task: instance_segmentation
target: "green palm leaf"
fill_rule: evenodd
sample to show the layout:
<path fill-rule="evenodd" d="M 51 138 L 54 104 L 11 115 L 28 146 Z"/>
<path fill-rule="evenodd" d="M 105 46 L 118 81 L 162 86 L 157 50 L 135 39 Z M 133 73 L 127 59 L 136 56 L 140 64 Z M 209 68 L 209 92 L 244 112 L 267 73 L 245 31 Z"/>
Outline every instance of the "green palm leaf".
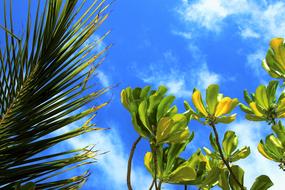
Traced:
<path fill-rule="evenodd" d="M 97 152 L 85 147 L 80 149 L 46 155 L 40 153 L 54 146 L 58 143 L 85 133 L 97 130 L 91 122 L 97 110 L 107 104 L 105 103 L 83 110 L 83 106 L 89 103 L 108 90 L 107 88 L 94 90 L 90 93 L 93 88 L 88 82 L 90 76 L 101 62 L 108 47 L 94 53 L 93 49 L 104 39 L 108 32 L 95 42 L 88 43 L 88 40 L 109 15 L 107 9 L 110 5 L 105 0 L 95 1 L 87 7 L 86 0 L 81 1 L 77 0 L 38 0 L 35 13 L 35 19 L 31 19 L 31 0 L 28 10 L 24 35 L 18 37 L 14 31 L 12 7 L 12 0 L 8 3 L 4 0 L 2 13 L 4 13 L 3 21 L 0 22 L 0 30 L 4 35 L 4 44 L 0 48 L 0 172 L 0 188 L 11 189 L 25 189 L 25 184 L 29 187 L 31 180 L 34 184 L 36 189 L 78 189 L 87 179 L 89 172 L 72 178 L 53 181 L 49 179 L 79 166 L 92 163 Z M 91 117 L 84 125 L 73 130 L 62 134 L 54 133 L 56 131 L 88 116 Z"/>

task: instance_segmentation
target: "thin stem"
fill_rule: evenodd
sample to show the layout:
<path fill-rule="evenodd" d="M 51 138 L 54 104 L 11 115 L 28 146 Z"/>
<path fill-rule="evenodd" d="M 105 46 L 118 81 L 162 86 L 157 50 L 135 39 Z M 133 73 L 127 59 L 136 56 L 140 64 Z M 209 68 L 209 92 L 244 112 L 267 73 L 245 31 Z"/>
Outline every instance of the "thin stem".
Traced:
<path fill-rule="evenodd" d="M 276 125 L 277 123 L 275 119 L 273 119 L 272 122 L 273 125 Z"/>
<path fill-rule="evenodd" d="M 128 161 L 127 176 L 127 185 L 129 190 L 132 190 L 131 181 L 131 173 L 132 161 L 135 150 L 137 145 L 141 139 L 143 137 L 139 136 L 135 142 L 133 143 L 130 154 Z"/>
<path fill-rule="evenodd" d="M 226 166 L 229 171 L 231 175 L 238 185 L 242 190 L 245 190 L 245 188 L 239 181 L 233 172 L 228 162 L 225 158 L 223 153 L 222 150 L 219 140 L 218 132 L 217 131 L 214 123 L 212 123 L 208 124 L 212 127 L 213 131 L 214 131 L 216 144 L 217 144 L 219 153 L 222 159 L 222 160 Z"/>
<path fill-rule="evenodd" d="M 159 181 L 158 188 L 160 190 L 162 185 L 162 181 Z"/>
<path fill-rule="evenodd" d="M 158 166 L 157 161 L 157 147 L 158 147 L 157 143 L 156 138 L 154 138 L 152 143 L 151 144 L 151 149 L 153 154 L 154 168 L 155 172 L 154 170 L 154 181 L 155 189 L 158 190 L 159 188 L 158 189 L 157 178 L 157 168 L 158 168 L 157 164 Z M 157 128 L 156 126 L 152 125 L 153 130 L 154 134 L 156 134 Z"/>
<path fill-rule="evenodd" d="M 184 190 L 187 190 L 188 189 L 187 185 L 184 185 Z"/>
<path fill-rule="evenodd" d="M 155 173 L 154 174 L 154 181 L 155 189 L 158 190 L 157 177 L 157 148 L 156 143 L 152 149 L 153 149 L 154 168 L 155 172 L 154 170 Z"/>
<path fill-rule="evenodd" d="M 155 182 L 155 179 L 153 179 L 151 184 L 149 190 L 152 190 L 153 187 Z"/>

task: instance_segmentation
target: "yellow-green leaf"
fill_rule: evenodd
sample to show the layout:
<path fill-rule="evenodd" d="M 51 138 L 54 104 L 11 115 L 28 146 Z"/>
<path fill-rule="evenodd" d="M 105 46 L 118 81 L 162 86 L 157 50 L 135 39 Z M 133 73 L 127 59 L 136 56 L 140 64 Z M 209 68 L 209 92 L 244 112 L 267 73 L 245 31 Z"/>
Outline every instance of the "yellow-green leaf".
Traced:
<path fill-rule="evenodd" d="M 192 99 L 193 103 L 197 110 L 201 113 L 206 117 L 208 114 L 206 110 L 202 101 L 201 92 L 199 90 L 195 90 L 192 95 Z"/>
<path fill-rule="evenodd" d="M 167 96 L 163 98 L 159 104 L 157 110 L 157 116 L 156 118 L 158 122 L 159 120 L 159 119 L 165 115 L 168 109 L 169 109 L 175 98 L 175 96 Z"/>
<path fill-rule="evenodd" d="M 255 115 L 261 117 L 264 115 L 258 110 L 255 102 L 251 102 L 249 105 Z"/>
<path fill-rule="evenodd" d="M 197 179 L 196 178 L 196 174 L 195 169 L 191 167 L 186 163 L 179 166 L 169 175 L 169 181 L 173 183 L 181 183 L 189 181 Z"/>
<path fill-rule="evenodd" d="M 232 99 L 228 97 L 224 97 L 218 104 L 216 108 L 215 114 L 213 114 L 217 117 L 222 116 L 220 115 L 228 114 L 230 111 L 232 107 Z"/>
<path fill-rule="evenodd" d="M 152 153 L 151 152 L 147 152 L 145 155 L 144 160 L 144 164 L 148 171 L 152 174 L 153 174 L 153 171 L 151 165 L 153 157 L 152 159 Z"/>
<path fill-rule="evenodd" d="M 223 148 L 224 151 L 227 157 L 229 157 L 233 151 L 237 148 L 238 143 L 238 139 L 235 133 L 236 132 L 230 131 L 226 131 L 225 135 L 224 136 L 222 144 Z"/>
<path fill-rule="evenodd" d="M 268 99 L 267 96 L 266 87 L 264 85 L 260 85 L 256 90 L 256 91 L 255 95 L 257 104 L 261 107 L 267 110 L 269 107 Z"/>
<path fill-rule="evenodd" d="M 259 152 L 265 157 L 270 160 L 273 160 L 273 158 L 272 158 L 265 152 L 263 143 L 261 141 L 258 145 L 258 147 L 257 147 Z"/>
<path fill-rule="evenodd" d="M 236 119 L 236 115 L 238 114 L 233 114 L 229 116 L 225 116 L 219 117 L 216 119 L 217 123 L 223 123 L 228 124 L 232 122 Z"/>
<path fill-rule="evenodd" d="M 273 183 L 268 176 L 264 175 L 262 175 L 256 178 L 254 183 L 250 189 L 251 190 L 266 190 L 270 188 L 272 185 L 273 187 Z"/>
<path fill-rule="evenodd" d="M 210 114 L 213 114 L 215 111 L 216 106 L 218 102 L 218 99 L 217 99 L 219 92 L 219 86 L 215 84 L 213 84 L 209 86 L 208 87 L 206 91 L 206 101 Z"/>

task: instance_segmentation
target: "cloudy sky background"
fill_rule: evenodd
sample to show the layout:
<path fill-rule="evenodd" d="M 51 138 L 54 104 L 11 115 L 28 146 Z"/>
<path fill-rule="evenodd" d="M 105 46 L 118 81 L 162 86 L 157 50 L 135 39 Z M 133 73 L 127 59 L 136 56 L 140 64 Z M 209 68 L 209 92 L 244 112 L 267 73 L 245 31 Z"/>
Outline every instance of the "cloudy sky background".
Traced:
<path fill-rule="evenodd" d="M 265 55 L 269 41 L 273 37 L 285 37 L 285 5 L 282 1 L 260 0 L 256 1 L 238 0 L 197 0 L 193 1 L 181 0 L 145 0 L 141 1 L 119 0 L 112 5 L 111 17 L 94 37 L 95 39 L 109 29 L 113 30 L 101 46 L 113 43 L 114 45 L 109 52 L 105 62 L 99 69 L 94 82 L 104 86 L 119 84 L 115 89 L 105 95 L 101 100 L 113 98 L 111 104 L 99 111 L 98 116 L 93 120 L 99 127 L 112 128 L 109 130 L 91 133 L 59 145 L 61 149 L 76 147 L 80 147 L 90 144 L 95 144 L 97 149 L 109 152 L 98 157 L 98 163 L 88 167 L 92 173 L 91 177 L 83 189 L 98 189 L 102 190 L 121 189 L 126 189 L 126 169 L 128 156 L 132 143 L 138 136 L 132 127 L 129 114 L 120 103 L 120 92 L 123 88 L 150 85 L 155 88 L 163 84 L 169 88 L 169 93 L 173 94 L 178 98 L 175 102 L 183 113 L 183 100 L 190 101 L 193 88 L 196 87 L 204 91 L 209 84 L 218 83 L 222 92 L 227 96 L 239 98 L 243 102 L 242 92 L 245 88 L 252 92 L 260 84 L 266 84 L 270 79 L 260 65 Z M 269 175 L 275 185 L 271 190 L 279 190 L 283 188 L 282 182 L 285 178 L 284 172 L 278 169 L 278 165 L 265 159 L 257 152 L 256 147 L 260 139 L 270 133 L 269 127 L 264 123 L 254 123 L 246 121 L 243 114 L 236 108 L 239 118 L 229 126 L 218 126 L 221 133 L 228 129 L 236 131 L 240 141 L 240 146 L 249 145 L 252 151 L 251 156 L 239 163 L 245 171 L 245 183 L 249 188 L 257 176 L 264 174 Z M 149 148 L 146 142 L 141 142 L 135 154 L 132 180 L 136 190 L 147 189 L 150 183 L 151 179 L 143 165 L 143 155 Z M 199 147 L 208 146 L 208 137 L 210 133 L 210 129 L 192 121 L 189 125 L 191 131 L 195 131 L 195 138 L 185 152 L 185 156 L 190 155 Z M 183 189 L 183 187 L 175 186 L 164 186 L 164 189 Z M 20 14 L 25 14 L 25 7 L 17 6 Z M 78 170 L 74 172 L 82 172 Z"/>

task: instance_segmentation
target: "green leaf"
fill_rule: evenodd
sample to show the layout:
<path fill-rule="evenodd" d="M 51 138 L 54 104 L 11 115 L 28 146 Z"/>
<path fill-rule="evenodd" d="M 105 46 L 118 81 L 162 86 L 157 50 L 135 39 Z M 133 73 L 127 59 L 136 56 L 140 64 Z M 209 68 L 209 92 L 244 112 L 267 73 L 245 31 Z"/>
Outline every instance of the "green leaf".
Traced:
<path fill-rule="evenodd" d="M 277 138 L 272 134 L 266 137 L 265 143 L 264 145 L 265 149 L 269 155 L 277 160 L 279 160 L 283 158 L 283 153 L 284 153 L 282 145 L 278 138 Z"/>
<path fill-rule="evenodd" d="M 256 116 L 257 115 L 246 114 L 246 116 L 245 116 L 247 120 L 254 121 L 265 121 L 266 119 L 262 117 Z"/>
<path fill-rule="evenodd" d="M 272 129 L 276 134 L 278 138 L 281 142 L 284 148 L 285 146 L 285 129 L 280 120 L 278 123 L 278 124 L 272 126 Z"/>
<path fill-rule="evenodd" d="M 134 101 L 142 99 L 140 97 L 142 89 L 138 87 L 137 87 L 132 90 L 132 94 L 134 99 Z"/>
<path fill-rule="evenodd" d="M 187 162 L 185 162 L 179 166 L 168 176 L 169 180 L 169 182 L 174 183 L 182 184 L 189 181 L 197 179 L 196 178 L 196 174 L 195 169 L 190 166 L 189 166 Z"/>
<path fill-rule="evenodd" d="M 161 118 L 158 124 L 157 133 L 157 142 L 160 143 L 181 143 L 189 138 L 190 134 L 187 125 L 187 118 L 182 114 L 176 114 L 171 117 L 172 118 L 166 117 Z"/>
<path fill-rule="evenodd" d="M 227 116 L 223 116 L 219 117 L 216 119 L 217 123 L 221 123 L 228 124 L 232 122 L 236 119 L 236 114 L 232 114 L 234 115 Z"/>
<path fill-rule="evenodd" d="M 145 86 L 141 91 L 140 98 L 142 99 L 147 97 L 149 92 L 150 92 L 151 87 L 149 86 Z"/>
<path fill-rule="evenodd" d="M 121 95 L 121 102 L 124 106 L 126 109 L 130 110 L 130 103 L 131 99 L 130 98 L 131 92 L 131 88 L 129 87 L 127 88 L 122 90 Z"/>
<path fill-rule="evenodd" d="M 237 147 L 238 143 L 238 138 L 235 133 L 234 131 L 226 131 L 226 132 L 223 139 L 222 143 L 223 149 L 226 155 L 226 157 L 229 157 L 232 153 Z"/>
<path fill-rule="evenodd" d="M 165 115 L 163 116 L 167 117 L 171 117 L 176 114 L 178 113 L 178 109 L 176 105 L 172 106 L 169 110 L 168 109 Z"/>
<path fill-rule="evenodd" d="M 140 126 L 142 127 L 144 126 L 146 129 L 147 131 L 148 129 L 149 133 L 152 133 L 152 128 L 149 124 L 149 122 L 147 116 L 147 112 L 148 104 L 147 100 L 145 100 L 141 102 L 139 106 L 138 111 L 139 117 L 141 121 L 143 124 L 143 126 Z"/>
<path fill-rule="evenodd" d="M 246 158 L 250 153 L 250 147 L 244 147 L 234 152 L 230 158 L 230 161 L 233 162 L 238 161 L 238 160 Z"/>
<path fill-rule="evenodd" d="M 209 111 L 212 115 L 215 111 L 215 109 L 218 101 L 217 99 L 219 92 L 219 86 L 215 84 L 212 84 L 211 86 L 210 84 L 206 90 L 206 102 L 208 106 Z"/>
<path fill-rule="evenodd" d="M 230 190 L 229 181 L 229 171 L 227 169 L 223 169 L 220 173 L 219 180 L 219 185 L 222 189 L 223 190 Z"/>
<path fill-rule="evenodd" d="M 216 143 L 216 140 L 212 133 L 211 132 L 209 138 L 212 148 L 216 151 L 218 151 L 218 147 Z"/>
<path fill-rule="evenodd" d="M 149 97 L 149 104 L 148 108 L 147 113 L 150 123 L 151 124 L 155 124 L 157 122 L 156 117 L 157 112 L 157 108 L 159 104 L 163 98 L 166 92 L 167 92 L 167 88 L 163 86 L 159 86 L 158 90 Z"/>
<path fill-rule="evenodd" d="M 217 167 L 215 167 L 210 170 L 205 178 L 202 183 L 202 186 L 206 186 L 207 185 L 211 187 L 214 184 L 219 180 L 220 172 L 221 174 L 221 169 Z"/>
<path fill-rule="evenodd" d="M 90 81 L 91 76 L 102 62 L 104 55 L 110 46 L 104 47 L 101 51 L 95 47 L 108 35 L 108 31 L 97 40 L 89 40 L 95 35 L 97 30 L 108 17 L 109 4 L 104 0 L 86 4 L 82 1 L 76 0 L 71 1 L 53 0 L 19 1 L 14 2 L 25 8 L 26 16 L 20 20 L 26 23 L 15 22 L 14 6 L 11 0 L 9 2 L 5 0 L 0 2 L 1 22 L 1 29 L 0 66 L 0 142 L 2 147 L 0 151 L 1 178 L 1 189 L 13 189 L 16 184 L 26 185 L 28 189 L 33 189 L 28 182 L 33 182 L 37 189 L 79 189 L 89 176 L 89 172 L 69 178 L 59 179 L 60 174 L 67 172 L 66 176 L 70 176 L 69 171 L 81 166 L 93 163 L 97 152 L 90 147 L 85 147 L 67 151 L 63 151 L 55 146 L 64 141 L 88 132 L 99 130 L 91 121 L 94 117 L 96 112 L 108 103 L 92 102 L 106 92 L 111 87 L 101 88 L 91 86 L 97 81 Z M 125 91 L 122 97 L 122 102 L 127 109 L 131 106 L 128 101 L 132 97 Z M 52 149 L 56 151 L 53 155 L 48 150 Z M 18 30 L 13 29 L 21 27 L 20 36 Z M 70 130 L 71 124 L 75 129 Z"/>
<path fill-rule="evenodd" d="M 270 43 L 270 47 L 266 55 L 266 66 L 267 64 L 266 70 L 267 70 L 271 71 L 268 73 L 273 73 L 271 72 L 275 73 L 270 75 L 273 77 L 278 78 L 284 78 L 285 65 L 284 62 L 285 62 L 284 58 L 285 50 L 284 43 L 284 39 L 282 38 L 273 38 Z"/>
<path fill-rule="evenodd" d="M 239 103 L 239 108 L 240 106 L 241 110 L 248 114 L 254 114 L 251 109 L 252 108 L 248 108 L 250 107 L 243 105 L 245 104 Z"/>
<path fill-rule="evenodd" d="M 184 101 L 184 106 L 185 110 L 190 110 L 194 112 L 194 111 L 191 107 L 189 103 L 186 101 Z"/>
<path fill-rule="evenodd" d="M 258 105 L 262 108 L 267 110 L 269 107 L 269 103 L 267 95 L 266 88 L 264 85 L 260 85 L 256 90 L 256 93 L 255 93 L 257 105 Z"/>
<path fill-rule="evenodd" d="M 268 176 L 264 175 L 262 175 L 256 178 L 254 183 L 250 189 L 251 190 L 266 190 L 270 188 L 272 185 L 273 187 L 273 183 Z"/>
<path fill-rule="evenodd" d="M 163 98 L 159 104 L 157 109 L 157 113 L 156 118 L 158 122 L 162 116 L 163 117 L 169 109 L 171 105 L 175 99 L 175 96 L 167 96 Z"/>
<path fill-rule="evenodd" d="M 243 169 L 236 165 L 232 165 L 234 166 L 231 166 L 231 168 L 233 172 L 233 173 L 241 185 L 243 185 L 244 176 L 244 172 Z M 232 190 L 240 190 L 240 188 L 236 181 L 234 179 L 232 175 L 230 175 L 229 180 L 230 188 L 231 186 Z"/>
<path fill-rule="evenodd" d="M 175 162 L 176 162 L 179 155 L 184 151 L 186 147 L 192 140 L 194 136 L 194 133 L 192 133 L 192 134 L 188 140 L 182 143 L 171 143 L 169 146 L 169 147 L 166 158 L 167 158 L 167 160 L 165 169 L 165 173 L 167 173 L 167 174 L 171 172 L 175 166 Z"/>
<path fill-rule="evenodd" d="M 249 104 L 253 101 L 249 94 L 247 90 L 244 90 L 244 91 L 243 95 L 244 93 L 244 98 L 247 103 L 248 104 Z"/>
<path fill-rule="evenodd" d="M 277 81 L 270 81 L 267 87 L 266 92 L 267 90 L 267 95 L 269 102 L 270 105 L 276 102 L 276 92 L 279 82 Z"/>
<path fill-rule="evenodd" d="M 171 133 L 174 122 L 171 118 L 167 117 L 163 117 L 163 119 L 162 117 L 158 123 L 156 135 L 157 143 L 161 143 L 162 142 L 167 141 L 167 139 L 170 135 L 171 137 Z"/>
<path fill-rule="evenodd" d="M 36 188 L 36 184 L 32 182 L 30 182 L 20 187 L 20 190 L 35 190 Z"/>
<path fill-rule="evenodd" d="M 140 119 L 138 117 L 136 112 L 131 112 L 132 123 L 134 127 L 134 128 L 139 135 L 143 137 L 149 137 L 150 135 L 150 133 L 145 129 L 147 128 L 142 127 L 142 123 L 140 123 Z"/>

